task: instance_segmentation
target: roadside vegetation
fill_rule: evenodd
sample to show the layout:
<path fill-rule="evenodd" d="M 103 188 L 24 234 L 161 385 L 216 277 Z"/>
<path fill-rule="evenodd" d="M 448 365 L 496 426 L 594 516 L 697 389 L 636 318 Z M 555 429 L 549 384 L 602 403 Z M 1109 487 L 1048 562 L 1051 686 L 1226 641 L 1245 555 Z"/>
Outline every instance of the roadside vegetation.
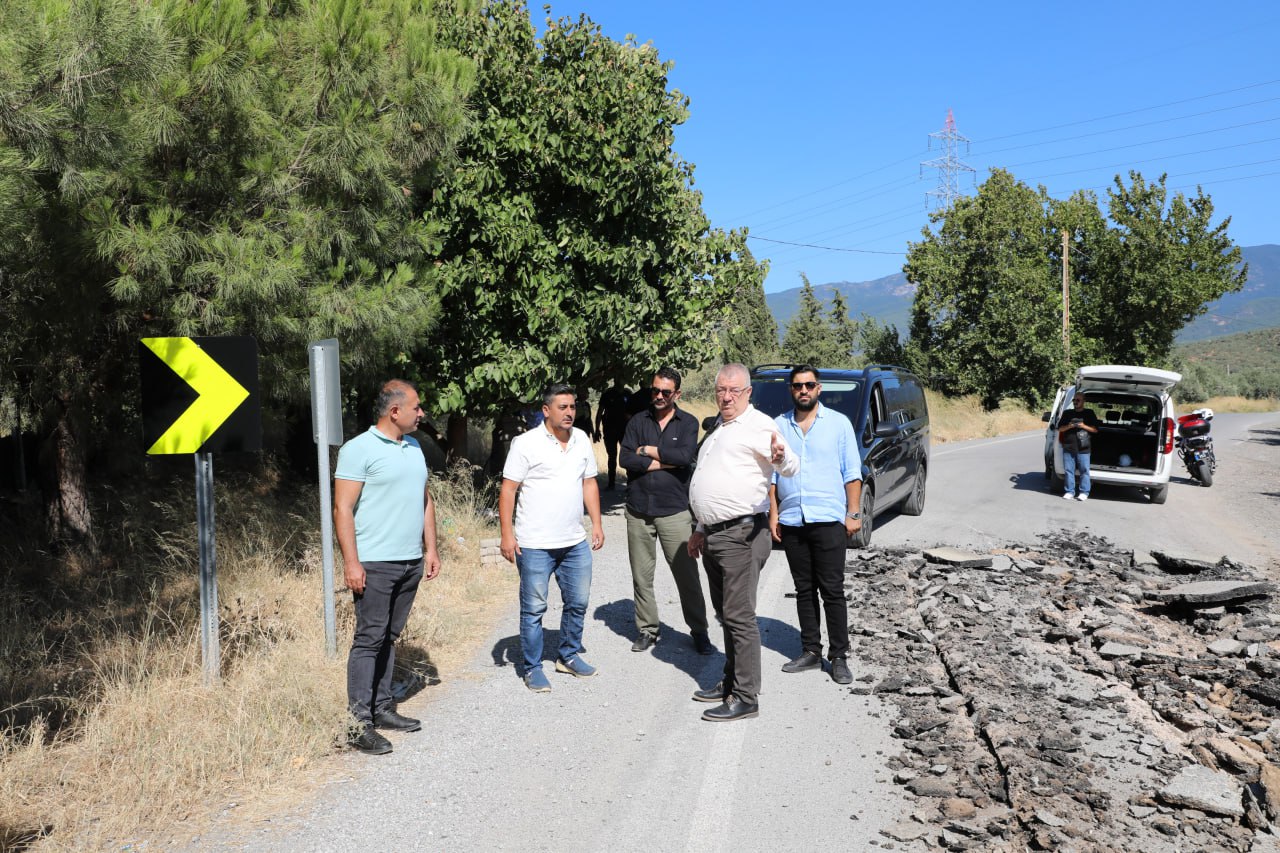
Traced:
<path fill-rule="evenodd" d="M 761 288 L 769 264 L 752 256 L 745 230 L 711 228 L 688 164 L 673 147 L 691 101 L 667 84 L 671 63 L 653 45 L 609 39 L 587 16 L 534 23 L 520 0 L 159 3 L 154 0 L 14 0 L 0 4 L 0 317 L 0 732 L 0 848 L 102 849 L 197 827 L 223 804 L 248 802 L 306 779 L 344 739 L 344 660 L 324 658 L 316 489 L 296 451 L 310 448 L 306 343 L 339 338 L 346 414 L 359 410 L 380 378 L 415 380 L 435 409 L 434 471 L 448 458 L 501 464 L 502 435 L 551 380 L 594 391 L 665 362 L 687 372 L 687 408 L 708 415 L 715 362 L 905 363 L 939 391 L 928 398 L 937 443 L 1041 428 L 1037 407 L 1067 375 L 1058 334 L 1061 231 L 1075 235 L 1072 348 L 1076 361 L 1166 364 L 1178 325 L 1245 280 L 1225 224 L 1199 189 L 1192 199 L 1131 172 L 1100 200 L 1087 192 L 1053 200 L 1002 170 L 932 220 L 904 267 L 919 291 L 906 338 L 841 301 L 821 306 L 806 281 L 801 310 L 780 337 Z M 205 689 L 200 673 L 194 501 L 189 458 L 143 460 L 137 346 L 141 337 L 251 335 L 257 342 L 265 452 L 260 459 L 219 462 L 217 501 L 222 684 Z M 435 479 L 445 571 L 423 590 L 403 642 L 401 680 L 411 692 L 455 678 L 515 589 L 510 567 L 481 565 L 478 540 L 492 533 L 492 491 L 463 461 Z M 1274 398 L 1276 385 L 1227 383 L 1197 366 L 1187 393 Z M 350 634 L 349 596 L 339 595 L 339 636 Z M 1244 377 L 1239 359 L 1224 372 Z"/>
<path fill-rule="evenodd" d="M 193 489 L 186 472 L 112 492 L 110 505 L 94 506 L 120 533 L 95 572 L 61 564 L 30 544 L 40 521 L 26 508 L 7 505 L 0 534 L 0 765 L 0 849 L 56 850 L 115 849 L 146 838 L 166 845 L 190 839 L 205 819 L 235 803 L 244 806 L 302 783 L 346 740 L 345 655 L 353 624 L 350 596 L 342 591 L 340 556 L 337 568 L 338 657 L 325 657 L 315 483 L 273 482 L 268 471 L 225 473 L 217 485 L 218 563 L 222 681 L 207 689 L 202 681 Z M 514 599 L 514 572 L 479 561 L 479 540 L 492 532 L 485 511 L 490 501 L 464 466 L 433 480 L 444 568 L 439 578 L 423 586 L 400 645 L 397 679 L 411 694 L 449 684 L 494 622 L 497 609 Z"/>
<path fill-rule="evenodd" d="M 140 839 L 181 842 L 231 803 L 250 813 L 256 802 L 290 795 L 323 771 L 345 737 L 345 651 L 352 625 L 350 598 L 342 589 L 340 557 L 336 558 L 339 657 L 328 660 L 323 652 L 320 542 L 315 484 L 285 478 L 268 466 L 220 473 L 217 506 L 222 683 L 209 689 L 202 685 L 193 493 L 187 467 L 162 464 L 150 476 L 108 490 L 97 512 L 116 532 L 96 567 L 58 559 L 37 545 L 41 523 L 37 503 L 14 495 L 0 515 L 0 738 L 0 797 L 9 805 L 0 821 L 0 849 L 74 850 L 124 845 Z M 456 679 L 514 598 L 515 575 L 506 564 L 481 565 L 479 540 L 495 534 L 492 494 L 464 464 L 433 478 L 445 570 L 421 591 L 399 650 L 397 682 L 419 698 L 408 707 L 429 717 L 419 703 Z M 986 412 L 976 396 L 949 398 L 928 392 L 934 440 L 940 443 L 1044 428 L 1038 414 L 1012 401 Z M 1278 402 L 1213 397 L 1207 403 L 1219 412 L 1275 410 Z M 716 412 L 713 402 L 695 397 L 682 405 L 699 419 Z M 604 444 L 594 445 L 603 470 Z"/>

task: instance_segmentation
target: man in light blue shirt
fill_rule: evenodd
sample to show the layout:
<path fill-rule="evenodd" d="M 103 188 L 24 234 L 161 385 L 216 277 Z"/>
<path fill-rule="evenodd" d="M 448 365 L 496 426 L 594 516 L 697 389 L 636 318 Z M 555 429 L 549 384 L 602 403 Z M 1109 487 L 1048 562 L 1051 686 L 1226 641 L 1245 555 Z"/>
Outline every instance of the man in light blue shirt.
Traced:
<path fill-rule="evenodd" d="M 355 749 L 372 755 L 392 752 L 392 744 L 375 729 L 418 731 L 421 721 L 398 714 L 393 704 L 391 690 L 396 640 L 405 627 L 421 579 L 434 579 L 440 570 L 434 504 L 427 488 L 428 471 L 420 445 L 408 434 L 416 430 L 423 412 L 417 390 L 406 381 L 390 380 L 382 388 L 375 406 L 377 423 L 342 446 L 334 476 L 334 526 L 343 557 L 345 582 L 353 594 L 356 625 L 348 661 L 347 682 L 349 709 L 357 724 L 348 741 Z"/>
<path fill-rule="evenodd" d="M 848 537 L 860 529 L 861 464 L 854 430 L 847 416 L 819 404 L 821 385 L 818 370 L 806 364 L 792 369 L 788 378 L 795 409 L 774 419 L 784 440 L 801 458 L 800 472 L 791 478 L 776 478 L 770 489 L 770 527 L 773 539 L 782 543 L 795 584 L 802 653 L 782 667 L 784 672 L 793 673 L 822 668 L 821 613 L 826 613 L 832 680 L 843 685 L 853 681 L 847 662 L 849 647 L 846 604 L 843 589 L 844 563 Z"/>

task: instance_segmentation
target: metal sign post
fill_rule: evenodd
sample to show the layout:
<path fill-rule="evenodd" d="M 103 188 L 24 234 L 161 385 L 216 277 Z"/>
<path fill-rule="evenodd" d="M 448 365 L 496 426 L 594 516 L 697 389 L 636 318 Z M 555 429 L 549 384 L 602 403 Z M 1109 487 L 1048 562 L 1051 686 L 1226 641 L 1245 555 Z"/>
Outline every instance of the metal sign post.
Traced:
<path fill-rule="evenodd" d="M 331 658 L 336 656 L 336 624 L 333 575 L 334 567 L 332 515 L 332 498 L 330 478 L 330 447 L 342 444 L 341 408 L 340 404 L 338 342 L 335 338 L 309 343 L 308 350 L 312 393 L 313 437 L 317 445 L 317 452 L 322 550 L 322 585 L 324 605 L 325 652 Z"/>
<path fill-rule="evenodd" d="M 220 678 L 220 663 L 212 453 L 228 451 L 255 452 L 261 449 L 261 406 L 258 390 L 258 348 L 253 337 L 150 337 L 139 340 L 139 371 L 141 382 L 141 417 L 147 455 L 193 455 L 195 464 L 199 563 L 200 622 L 203 676 L 206 686 L 216 685 Z"/>
<path fill-rule="evenodd" d="M 220 680 L 220 642 L 218 624 L 218 603 L 216 573 L 216 554 L 212 455 L 209 451 L 194 454 L 196 474 L 197 519 L 198 527 L 200 615 L 202 660 L 205 686 L 212 686 Z"/>

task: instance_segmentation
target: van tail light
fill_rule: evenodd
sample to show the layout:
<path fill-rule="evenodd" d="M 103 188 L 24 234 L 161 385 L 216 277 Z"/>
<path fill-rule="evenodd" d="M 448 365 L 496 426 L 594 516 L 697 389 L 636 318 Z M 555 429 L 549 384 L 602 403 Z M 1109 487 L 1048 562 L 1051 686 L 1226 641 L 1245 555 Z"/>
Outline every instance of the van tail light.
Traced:
<path fill-rule="evenodd" d="M 1163 418 L 1163 436 L 1164 434 L 1161 453 L 1168 454 L 1172 452 L 1174 444 L 1174 436 L 1175 424 L 1172 418 Z"/>

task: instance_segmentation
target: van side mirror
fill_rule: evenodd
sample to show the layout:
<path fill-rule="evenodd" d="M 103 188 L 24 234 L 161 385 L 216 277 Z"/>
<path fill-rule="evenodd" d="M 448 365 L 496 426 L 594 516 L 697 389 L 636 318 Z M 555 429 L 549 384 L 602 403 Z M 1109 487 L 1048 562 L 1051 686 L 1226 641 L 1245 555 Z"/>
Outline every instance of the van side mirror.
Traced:
<path fill-rule="evenodd" d="M 1042 415 L 1041 420 L 1046 423 L 1050 422 L 1051 416 L 1051 412 L 1046 411 Z"/>
<path fill-rule="evenodd" d="M 874 427 L 873 432 L 875 436 L 883 438 L 892 438 L 899 432 L 900 427 L 891 422 L 886 421 L 878 424 Z"/>

